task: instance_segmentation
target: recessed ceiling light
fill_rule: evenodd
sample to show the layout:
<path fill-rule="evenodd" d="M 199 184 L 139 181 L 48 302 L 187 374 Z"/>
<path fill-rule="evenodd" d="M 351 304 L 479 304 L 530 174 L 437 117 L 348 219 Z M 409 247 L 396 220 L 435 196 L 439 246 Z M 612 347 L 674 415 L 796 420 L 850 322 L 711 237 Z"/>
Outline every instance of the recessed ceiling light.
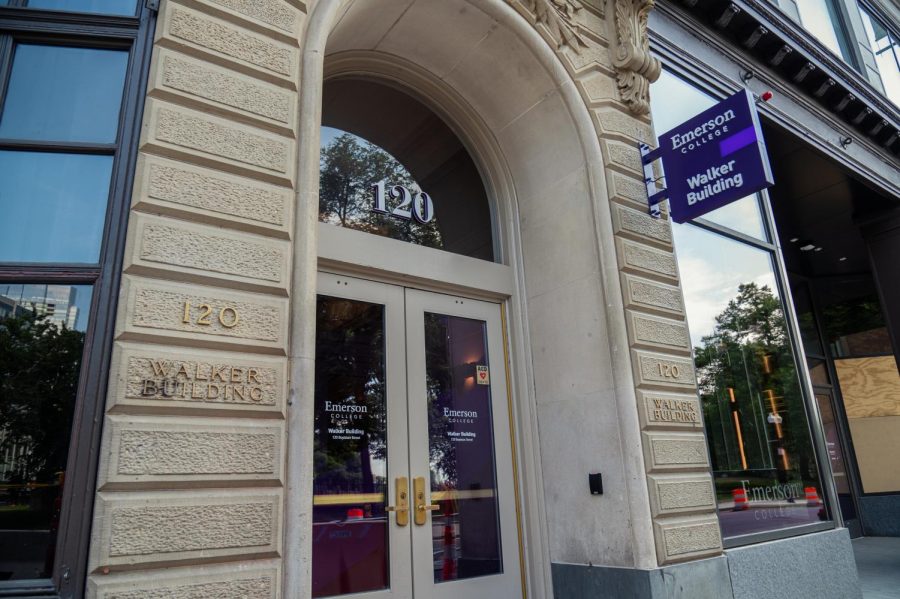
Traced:
<path fill-rule="evenodd" d="M 789 242 L 790 241 L 791 243 L 795 243 L 800 240 L 799 239 L 799 238 L 796 237 L 790 238 Z"/>
<path fill-rule="evenodd" d="M 839 260 L 840 261 L 842 262 L 847 260 L 847 258 L 845 255 L 844 257 L 840 257 Z"/>
<path fill-rule="evenodd" d="M 823 248 L 821 247 L 816 247 L 814 251 L 817 252 L 823 251 L 822 250 Z"/>
<path fill-rule="evenodd" d="M 814 250 L 816 246 L 815 245 L 811 243 L 807 243 L 807 244 L 800 247 L 799 249 L 802 251 L 809 251 Z"/>

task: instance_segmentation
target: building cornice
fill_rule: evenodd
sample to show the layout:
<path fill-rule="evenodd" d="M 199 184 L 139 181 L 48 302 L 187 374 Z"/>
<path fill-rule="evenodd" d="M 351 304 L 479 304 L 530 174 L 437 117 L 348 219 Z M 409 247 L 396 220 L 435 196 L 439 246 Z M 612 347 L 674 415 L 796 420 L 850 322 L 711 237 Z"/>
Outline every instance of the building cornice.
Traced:
<path fill-rule="evenodd" d="M 858 73 L 828 50 L 805 30 L 775 7 L 762 0 L 665 0 L 659 4 L 661 10 L 671 13 L 687 13 L 696 22 L 704 26 L 706 33 L 727 40 L 730 45 L 751 56 L 796 88 L 810 101 L 835 116 L 857 134 L 878 146 L 896 161 L 900 153 L 900 116 L 896 107 L 880 94 Z"/>

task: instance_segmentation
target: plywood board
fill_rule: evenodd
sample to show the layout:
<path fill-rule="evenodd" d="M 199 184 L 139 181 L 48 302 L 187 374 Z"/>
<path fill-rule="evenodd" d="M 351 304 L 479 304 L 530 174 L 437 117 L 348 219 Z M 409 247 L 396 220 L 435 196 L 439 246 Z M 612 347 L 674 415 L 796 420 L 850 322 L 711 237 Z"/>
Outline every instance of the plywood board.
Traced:
<path fill-rule="evenodd" d="M 849 419 L 889 416 L 900 416 L 900 376 L 894 356 L 878 356 L 863 358 L 840 359 L 834 361 L 846 412 Z"/>

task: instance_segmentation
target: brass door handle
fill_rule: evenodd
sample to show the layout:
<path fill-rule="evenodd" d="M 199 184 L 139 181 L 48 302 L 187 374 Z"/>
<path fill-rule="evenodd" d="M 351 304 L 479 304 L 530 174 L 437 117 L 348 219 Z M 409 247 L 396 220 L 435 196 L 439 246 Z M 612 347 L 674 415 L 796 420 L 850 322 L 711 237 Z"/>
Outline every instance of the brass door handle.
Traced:
<path fill-rule="evenodd" d="M 414 480 L 414 493 L 416 504 L 416 510 L 414 516 L 415 523 L 420 526 L 426 524 L 426 514 L 430 511 L 435 511 L 440 509 L 440 505 L 436 504 L 427 504 L 425 500 L 425 481 L 424 477 L 416 477 Z"/>
<path fill-rule="evenodd" d="M 396 522 L 399 527 L 406 527 L 409 523 L 409 508 L 408 485 L 408 479 L 405 477 L 397 477 L 395 480 L 395 496 L 397 505 L 384 507 L 386 512 L 394 512 L 396 515 Z"/>

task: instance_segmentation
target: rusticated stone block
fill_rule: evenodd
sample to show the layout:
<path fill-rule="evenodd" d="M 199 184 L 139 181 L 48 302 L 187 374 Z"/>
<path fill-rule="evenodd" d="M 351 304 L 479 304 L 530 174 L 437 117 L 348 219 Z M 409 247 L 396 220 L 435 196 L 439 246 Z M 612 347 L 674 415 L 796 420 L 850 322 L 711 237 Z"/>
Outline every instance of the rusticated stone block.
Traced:
<path fill-rule="evenodd" d="M 702 430 L 703 421 L 700 403 L 696 394 L 691 395 L 666 393 L 652 390 L 637 390 L 636 393 L 640 408 L 639 411 L 642 427 L 647 428 L 670 428 L 686 430 Z"/>
<path fill-rule="evenodd" d="M 200 55 L 235 69 L 293 88 L 297 73 L 298 49 L 268 36 L 252 32 L 231 22 L 211 16 L 172 2 L 167 2 L 159 18 L 161 27 L 157 28 L 157 44 L 177 48 L 183 51 Z"/>
<path fill-rule="evenodd" d="M 221 347 L 238 347 L 263 352 L 284 354 L 287 334 L 287 300 L 264 295 L 225 291 L 221 289 L 176 283 L 165 283 L 126 275 L 123 279 L 123 287 L 126 303 L 119 311 L 119 330 L 123 340 L 154 339 L 161 335 L 173 342 L 210 348 Z"/>
<path fill-rule="evenodd" d="M 241 289 L 270 292 L 287 296 L 289 254 L 290 248 L 288 242 L 246 233 L 237 232 L 161 217 L 135 214 L 129 224 L 129 249 L 126 253 L 127 259 L 126 272 L 138 274 L 150 274 L 177 280 L 220 285 Z"/>
<path fill-rule="evenodd" d="M 270 557 L 278 554 L 281 543 L 281 517 L 282 495 L 279 489 L 246 491 L 238 489 L 221 490 L 117 493 L 103 492 L 98 494 L 95 515 L 94 549 L 92 553 L 92 570 L 105 566 L 111 567 L 143 564 L 172 563 L 201 559 L 236 557 Z"/>
<path fill-rule="evenodd" d="M 659 474 L 648 476 L 651 509 L 654 516 L 702 512 L 715 512 L 715 496 L 711 477 L 707 474 L 698 475 L 694 474 L 685 475 L 679 474 Z"/>
<path fill-rule="evenodd" d="M 235 228 L 284 237 L 288 236 L 292 193 L 290 189 L 273 186 L 184 163 L 173 162 L 156 156 L 141 154 L 138 163 L 134 199 L 135 208 L 154 211 Z"/>
<path fill-rule="evenodd" d="M 605 45 L 598 43 L 590 43 L 586 48 L 582 48 L 580 52 L 577 53 L 566 47 L 561 48 L 561 57 L 564 58 L 564 64 L 568 65 L 570 71 L 577 73 L 588 73 L 596 70 L 606 74 L 608 76 L 615 77 L 615 72 L 613 69 L 609 50 Z"/>
<path fill-rule="evenodd" d="M 688 390 L 693 390 L 696 386 L 693 362 L 690 358 L 682 358 L 639 350 L 633 350 L 632 357 L 635 373 L 635 380 L 639 386 L 672 387 Z"/>
<path fill-rule="evenodd" d="M 658 246 L 664 249 L 672 249 L 672 233 L 669 221 L 652 217 L 645 212 L 641 212 L 621 205 L 612 205 L 612 213 L 615 231 L 620 236 Z"/>
<path fill-rule="evenodd" d="M 670 251 L 660 250 L 649 247 L 641 243 L 620 238 L 616 238 L 616 243 L 621 269 L 626 272 L 641 274 L 660 279 L 671 284 L 677 284 L 678 278 L 677 266 L 674 254 Z"/>
<path fill-rule="evenodd" d="M 627 144 L 637 144 L 638 142 L 653 143 L 655 139 L 650 124 L 623 112 L 624 106 L 622 110 L 611 107 L 605 107 L 592 110 L 602 136 L 617 140 Z"/>
<path fill-rule="evenodd" d="M 120 411 L 136 405 L 146 410 L 170 413 L 178 408 L 223 414 L 245 411 L 259 413 L 282 414 L 286 389 L 286 363 L 284 358 L 195 350 L 172 350 L 153 345 L 142 345 L 118 342 L 114 347 L 108 404 L 111 410 Z"/>
<path fill-rule="evenodd" d="M 708 469 L 709 464 L 706 439 L 702 432 L 688 433 L 645 431 L 643 434 L 646 465 L 649 473 L 660 471 Z"/>
<path fill-rule="evenodd" d="M 687 327 L 683 321 L 678 321 L 640 313 L 629 310 L 626 313 L 626 322 L 632 347 L 648 349 L 660 349 L 690 353 L 689 339 Z"/>
<path fill-rule="evenodd" d="M 302 14 L 288 2 L 284 0 L 204 0 L 210 6 L 218 6 L 233 14 L 251 18 L 255 21 L 267 25 L 284 33 L 293 34 L 298 33 Z"/>
<path fill-rule="evenodd" d="M 282 480 L 283 430 L 281 421 L 258 422 L 248 419 L 230 420 L 189 418 L 180 420 L 170 417 L 143 417 L 110 415 L 107 422 L 110 431 L 101 454 L 101 491 L 107 484 L 137 483 L 148 484 L 184 481 L 218 481 L 229 482 L 271 480 Z"/>
<path fill-rule="evenodd" d="M 227 170 L 279 184 L 292 185 L 292 159 L 294 145 L 292 141 L 276 134 L 236 123 L 232 121 L 170 104 L 152 98 L 147 100 L 145 133 L 142 142 L 142 149 L 152 149 L 165 155 Z"/>
<path fill-rule="evenodd" d="M 581 88 L 583 94 L 591 105 L 601 102 L 619 102 L 619 94 L 615 78 L 607 74 L 595 71 L 583 75 L 576 80 L 576 84 Z"/>
<path fill-rule="evenodd" d="M 273 560 L 255 560 L 250 562 L 243 562 L 209 566 L 196 566 L 186 569 L 155 570 L 151 573 L 120 573 L 93 576 L 88 580 L 87 599 L 276 599 L 281 596 L 278 589 L 281 572 L 280 564 Z"/>
<path fill-rule="evenodd" d="M 290 136 L 294 134 L 296 94 L 283 88 L 179 53 L 165 48 L 158 48 L 150 78 L 151 84 L 150 95 L 157 97 L 175 96 L 179 102 L 203 111 L 213 110 L 228 117 L 271 129 L 282 134 Z"/>
<path fill-rule="evenodd" d="M 658 557 L 661 563 L 669 563 L 718 554 L 722 551 L 722 545 L 718 519 L 713 513 L 712 515 L 672 518 L 658 518 L 654 523 Z"/>
<path fill-rule="evenodd" d="M 610 200 L 624 204 L 639 210 L 647 206 L 648 199 L 646 186 L 642 178 L 638 178 L 626 175 L 613 171 L 607 171 L 607 180 L 610 197 Z"/>
<path fill-rule="evenodd" d="M 684 311 L 682 291 L 679 287 L 667 285 L 632 275 L 622 274 L 624 297 L 626 307 L 644 310 L 668 316 L 684 317 Z"/>
<path fill-rule="evenodd" d="M 601 146 L 604 151 L 604 157 L 606 166 L 620 169 L 635 177 L 644 178 L 643 167 L 639 151 L 636 146 L 610 140 L 601 140 Z"/>

